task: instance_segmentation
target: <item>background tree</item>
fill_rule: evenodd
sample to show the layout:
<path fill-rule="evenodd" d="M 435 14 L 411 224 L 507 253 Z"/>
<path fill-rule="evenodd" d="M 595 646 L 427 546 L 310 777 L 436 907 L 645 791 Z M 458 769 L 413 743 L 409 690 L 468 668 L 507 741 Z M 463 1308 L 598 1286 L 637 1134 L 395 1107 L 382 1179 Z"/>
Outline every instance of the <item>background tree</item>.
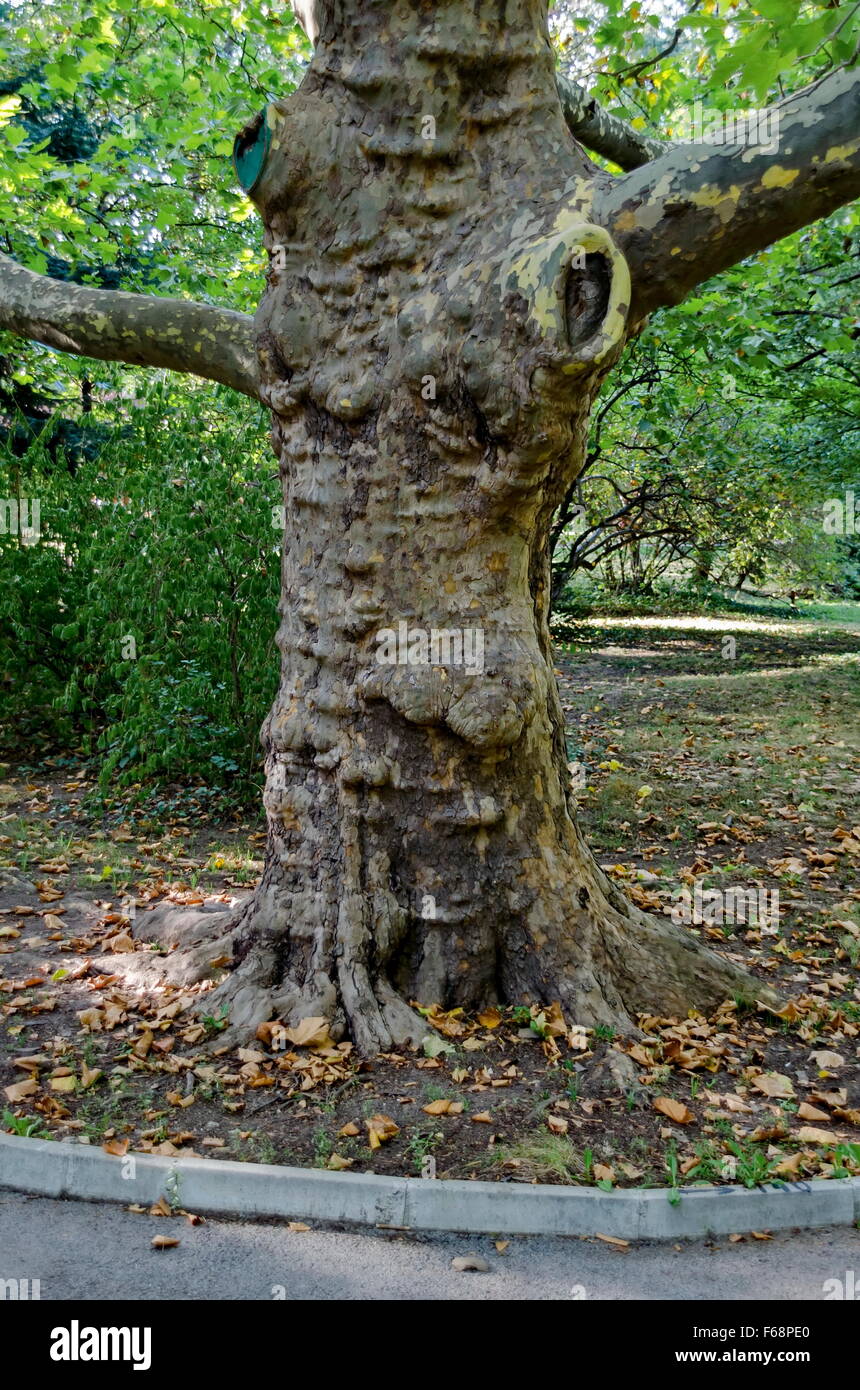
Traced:
<path fill-rule="evenodd" d="M 91 357 L 169 367 L 214 378 L 269 405 L 285 505 L 280 691 L 265 727 L 269 843 L 263 881 L 241 920 L 226 930 L 235 968 L 220 989 L 238 1031 L 269 1018 L 324 1014 L 369 1050 L 422 1035 L 410 997 L 470 1004 L 495 995 L 561 1003 L 577 1020 L 626 1026 L 637 1008 L 678 1010 L 732 993 L 766 996 L 766 988 L 680 931 L 636 911 L 601 874 L 575 827 L 548 629 L 550 518 L 584 464 L 589 414 L 602 380 L 654 310 L 679 302 L 704 281 L 860 192 L 859 81 L 852 71 L 853 8 L 792 27 L 804 63 L 834 69 L 781 104 L 778 149 L 697 144 L 648 148 L 655 157 L 618 177 L 595 166 L 567 130 L 541 2 L 415 4 L 320 0 L 304 16 L 318 42 L 312 63 L 293 98 L 274 102 L 241 133 L 235 151 L 274 257 L 255 322 L 214 306 L 62 284 L 5 261 L 0 322 L 13 332 Z M 781 3 L 755 7 L 768 21 L 749 37 L 727 5 L 714 3 L 677 20 L 681 34 L 734 31 L 714 76 L 721 83 L 753 69 L 746 90 L 766 88 L 786 62 Z M 483 670 L 431 664 L 380 665 L 376 634 L 403 621 L 411 628 L 482 629 L 486 649 Z M 657 84 L 659 57 L 639 9 L 612 2 L 594 41 L 630 39 L 646 51 L 632 80 Z M 203 972 L 224 947 L 203 939 L 184 962 Z"/>

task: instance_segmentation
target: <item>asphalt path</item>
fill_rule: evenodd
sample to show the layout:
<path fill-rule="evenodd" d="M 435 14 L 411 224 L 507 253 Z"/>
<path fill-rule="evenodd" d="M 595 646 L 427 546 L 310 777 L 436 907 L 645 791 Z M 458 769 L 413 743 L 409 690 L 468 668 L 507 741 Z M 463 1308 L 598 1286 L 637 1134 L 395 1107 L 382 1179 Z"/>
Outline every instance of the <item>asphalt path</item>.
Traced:
<path fill-rule="evenodd" d="M 1 1191 L 0 1196 L 0 1280 L 38 1280 L 41 1300 L 320 1300 L 324 1301 L 661 1300 L 832 1300 L 835 1280 L 860 1300 L 860 1231 L 851 1228 L 776 1234 L 770 1240 L 744 1239 L 614 1246 L 598 1239 L 514 1237 L 500 1250 L 489 1236 L 405 1234 L 401 1232 L 327 1229 L 292 1230 L 285 1224 L 211 1220 L 193 1226 L 185 1218 L 136 1214 L 113 1204 L 49 1199 Z M 490 1267 L 486 1272 L 461 1272 L 452 1267 L 453 1258 L 475 1254 Z M 157 1250 L 151 1242 L 158 1235 L 179 1239 L 179 1246 Z"/>

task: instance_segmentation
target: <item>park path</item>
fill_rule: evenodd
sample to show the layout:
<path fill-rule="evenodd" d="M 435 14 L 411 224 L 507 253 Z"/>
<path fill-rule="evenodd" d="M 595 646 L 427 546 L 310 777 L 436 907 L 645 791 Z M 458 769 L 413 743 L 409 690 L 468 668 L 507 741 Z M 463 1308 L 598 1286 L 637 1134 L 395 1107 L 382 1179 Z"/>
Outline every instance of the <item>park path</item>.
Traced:
<path fill-rule="evenodd" d="M 444 1235 L 424 1238 L 384 1232 L 291 1231 L 284 1225 L 213 1221 L 194 1227 L 180 1217 L 160 1219 L 108 1204 L 43 1199 L 4 1191 L 0 1193 L 0 1279 L 40 1279 L 42 1299 L 227 1300 L 453 1300 L 458 1301 L 531 1300 L 824 1300 L 824 1282 L 856 1272 L 848 1287 L 860 1288 L 860 1231 L 850 1228 L 776 1235 L 770 1240 L 691 1242 L 680 1245 L 642 1245 L 620 1250 L 598 1240 L 513 1238 L 501 1254 L 488 1237 Z M 459 1273 L 451 1268 L 452 1257 L 478 1253 L 491 1266 L 488 1273 Z M 181 1239 L 179 1247 L 159 1251 L 150 1244 L 158 1233 Z"/>

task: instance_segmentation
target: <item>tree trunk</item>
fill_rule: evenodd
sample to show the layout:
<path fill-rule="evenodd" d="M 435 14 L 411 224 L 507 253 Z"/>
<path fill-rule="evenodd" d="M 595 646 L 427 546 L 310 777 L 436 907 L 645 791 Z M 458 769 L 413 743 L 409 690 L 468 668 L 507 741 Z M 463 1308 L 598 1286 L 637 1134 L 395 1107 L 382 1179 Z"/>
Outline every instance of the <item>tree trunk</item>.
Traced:
<path fill-rule="evenodd" d="M 590 406 L 628 334 L 629 273 L 607 232 L 589 221 L 597 173 L 564 127 L 541 0 L 465 0 L 440 6 L 405 0 L 324 0 L 316 6 L 319 45 L 302 87 L 240 136 L 240 156 L 263 142 L 269 151 L 251 196 L 262 214 L 273 265 L 256 324 L 263 398 L 271 408 L 285 505 L 280 692 L 264 728 L 268 849 L 262 883 L 232 934 L 235 968 L 218 990 L 237 1032 L 248 1033 L 263 1019 L 323 1015 L 370 1053 L 424 1035 L 427 1029 L 408 1001 L 456 1005 L 559 1000 L 571 1021 L 627 1028 L 637 1009 L 684 1011 L 732 995 L 772 997 L 758 982 L 700 946 L 693 935 L 636 911 L 599 870 L 575 825 L 548 626 L 549 520 L 583 463 Z"/>

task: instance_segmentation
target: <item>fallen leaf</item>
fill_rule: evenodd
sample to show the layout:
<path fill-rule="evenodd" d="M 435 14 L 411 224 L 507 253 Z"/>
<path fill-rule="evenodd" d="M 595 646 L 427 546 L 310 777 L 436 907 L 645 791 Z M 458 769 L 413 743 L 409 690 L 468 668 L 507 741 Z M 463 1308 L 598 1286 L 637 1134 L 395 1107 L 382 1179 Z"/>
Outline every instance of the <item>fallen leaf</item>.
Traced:
<path fill-rule="evenodd" d="M 475 1254 L 467 1254 L 469 1255 L 453 1258 L 451 1262 L 451 1267 L 458 1272 L 488 1272 L 490 1267 L 486 1260 Z"/>
<path fill-rule="evenodd" d="M 788 1076 L 774 1073 L 757 1076 L 752 1084 L 753 1088 L 772 1098 L 790 1098 L 795 1094 L 793 1082 Z"/>
<path fill-rule="evenodd" d="M 152 1247 L 159 1249 L 164 1249 L 173 1248 L 179 1246 L 180 1242 L 178 1238 L 161 1235 L 156 1235 L 151 1242 Z"/>
<path fill-rule="evenodd" d="M 684 1124 L 693 1122 L 695 1117 L 686 1105 L 669 1097 L 657 1097 L 653 1103 L 653 1108 L 677 1123 Z"/>
<path fill-rule="evenodd" d="M 329 1025 L 327 1019 L 320 1017 L 302 1019 L 294 1028 L 284 1029 L 283 1036 L 295 1046 L 334 1046 L 333 1042 L 329 1035 Z"/>
<path fill-rule="evenodd" d="M 15 1104 L 38 1092 L 39 1088 L 38 1082 L 32 1078 L 27 1079 L 4 1088 L 4 1094 L 9 1102 Z"/>
<path fill-rule="evenodd" d="M 368 1132 L 369 1147 L 373 1150 L 378 1149 L 382 1143 L 394 1137 L 399 1131 L 399 1127 L 389 1116 L 378 1114 L 365 1121 Z"/>
<path fill-rule="evenodd" d="M 793 1137 L 801 1142 L 828 1145 L 838 1144 L 839 1140 L 837 1135 L 833 1132 L 809 1126 L 803 1126 Z"/>
<path fill-rule="evenodd" d="M 829 1070 L 838 1068 L 845 1065 L 845 1060 L 839 1053 L 824 1050 L 812 1051 L 810 1055 L 815 1062 L 817 1066 L 820 1070 Z"/>
<path fill-rule="evenodd" d="M 828 1113 L 817 1108 L 803 1101 L 799 1106 L 797 1112 L 798 1118 L 813 1121 L 826 1121 L 829 1117 Z"/>

